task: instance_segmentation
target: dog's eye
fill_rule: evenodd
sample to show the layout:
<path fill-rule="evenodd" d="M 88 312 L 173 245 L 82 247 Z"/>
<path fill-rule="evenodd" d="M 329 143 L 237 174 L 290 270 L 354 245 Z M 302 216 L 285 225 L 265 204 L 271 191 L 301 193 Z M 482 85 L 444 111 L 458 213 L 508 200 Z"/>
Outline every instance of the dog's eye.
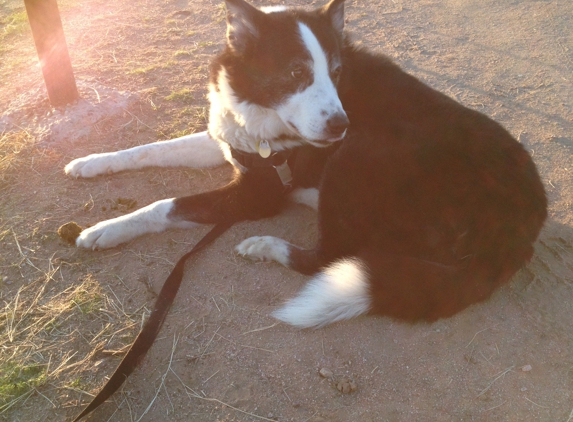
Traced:
<path fill-rule="evenodd" d="M 304 72 L 303 68 L 299 67 L 295 67 L 291 72 L 291 76 L 296 79 L 298 79 L 302 77 L 304 73 Z"/>

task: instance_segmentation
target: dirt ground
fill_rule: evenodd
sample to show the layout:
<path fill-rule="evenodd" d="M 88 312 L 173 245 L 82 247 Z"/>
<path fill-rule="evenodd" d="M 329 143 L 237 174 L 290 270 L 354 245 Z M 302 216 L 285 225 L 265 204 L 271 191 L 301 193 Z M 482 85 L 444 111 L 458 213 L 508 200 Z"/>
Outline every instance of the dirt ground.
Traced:
<path fill-rule="evenodd" d="M 573 422 L 573 3 L 569 0 L 391 0 L 367 1 L 347 0 L 347 29 L 357 42 L 389 56 L 425 82 L 502 123 L 531 152 L 545 184 L 550 203 L 549 218 L 537 244 L 533 261 L 484 304 L 476 305 L 454 317 L 431 324 L 409 325 L 385 318 L 365 317 L 315 330 L 296 330 L 269 317 L 272 310 L 302 287 L 307 279 L 274 263 L 253 263 L 235 256 L 232 247 L 250 235 L 273 235 L 310 248 L 317 234 L 314 212 L 294 204 L 275 219 L 237 224 L 187 266 L 184 281 L 160 335 L 148 355 L 119 392 L 92 415 L 91 421 L 558 421 Z M 85 99 L 98 104 L 107 90 L 137 95 L 116 114 L 99 119 L 87 136 L 46 136 L 45 121 L 55 115 L 41 96 L 41 77 L 31 37 L 26 31 L 9 38 L 10 48 L 0 49 L 0 113 L 12 113 L 11 128 L 4 127 L 0 183 L 0 329 L 10 332 L 0 347 L 0 370 L 15 366 L 24 351 L 46 375 L 19 399 L 10 392 L 0 413 L 0 421 L 67 421 L 80 411 L 116 367 L 125 348 L 132 341 L 173 263 L 205 234 L 208 228 L 149 235 L 108 251 L 81 251 L 62 242 L 55 233 L 60 224 L 73 220 L 84 226 L 119 215 L 159 199 L 204 191 L 224 184 L 232 174 L 229 166 L 204 171 L 185 169 L 148 169 L 82 180 L 66 177 L 62 167 L 72 159 L 91 153 L 120 149 L 205 129 L 206 91 L 209 59 L 222 47 L 225 31 L 222 0 L 137 0 L 127 1 L 81 0 L 60 4 L 74 70 Z M 33 328 L 17 331 L 15 309 L 27 300 L 31 305 L 17 315 L 32 328 L 43 310 L 65 297 L 60 319 L 38 334 L 40 340 L 21 340 Z M 356 391 L 344 395 L 335 386 L 344 379 L 356 383 Z M 78 285 L 86 286 L 84 296 L 65 296 Z M 319 6 L 324 2 L 293 0 L 287 4 Z M 0 13 L 8 15 L 13 2 L 1 0 Z M 321 377 L 319 370 L 328 369 L 333 377 Z M 285 4 L 278 1 L 253 4 Z"/>

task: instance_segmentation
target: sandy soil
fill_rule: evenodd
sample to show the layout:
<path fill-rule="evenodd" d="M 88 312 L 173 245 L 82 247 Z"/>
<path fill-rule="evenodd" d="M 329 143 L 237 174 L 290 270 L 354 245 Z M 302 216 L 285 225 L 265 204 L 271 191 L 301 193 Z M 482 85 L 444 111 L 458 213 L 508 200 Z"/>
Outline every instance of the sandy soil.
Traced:
<path fill-rule="evenodd" d="M 303 246 L 312 246 L 317 231 L 313 211 L 294 205 L 274 219 L 238 224 L 188 265 L 184 282 L 156 343 L 120 392 L 93 414 L 92 421 L 135 421 L 163 421 L 573 421 L 573 85 L 573 3 L 569 0 L 479 0 L 382 0 L 369 2 L 347 1 L 347 28 L 356 41 L 393 58 L 411 73 L 470 107 L 488 114 L 508 128 L 532 154 L 545 183 L 550 203 L 550 215 L 531 263 L 488 301 L 447 320 L 413 326 L 385 318 L 364 317 L 318 330 L 298 331 L 269 318 L 270 311 L 304 285 L 307 278 L 272 263 L 255 264 L 236 257 L 231 248 L 247 236 L 264 234 L 278 236 Z M 141 206 L 162 198 L 204 191 L 222 185 L 231 175 L 229 166 L 207 171 L 183 169 L 149 169 L 83 180 L 67 179 L 62 170 L 67 161 L 87 154 L 123 148 L 162 139 L 185 130 L 203 130 L 208 60 L 222 45 L 225 28 L 220 0 L 187 0 L 112 2 L 86 0 L 62 15 L 78 80 L 136 94 L 140 98 L 121 113 L 101 120 L 87 137 L 43 139 L 31 167 L 18 167 L 2 190 L 2 222 L 38 262 L 54 256 L 64 264 L 55 289 L 63 289 L 89 274 L 108 292 L 113 293 L 127 315 L 152 306 L 155 295 L 176 260 L 206 233 L 206 229 L 170 232 L 143 237 L 115 249 L 97 252 L 77 250 L 62 243 L 55 234 L 57 227 L 71 219 L 83 226 L 128 212 L 112 204 L 119 198 L 131 198 Z M 64 392 L 45 386 L 21 405 L 0 417 L 12 421 L 57 421 L 71 418 L 88 399 L 79 389 Z M 23 264 L 11 234 L 3 241 L 0 274 L 3 301 L 14 296 L 18 287 L 30 281 L 34 270 Z M 1 86 L 0 110 L 8 110 L 11 98 L 39 87 L 38 69 L 32 65 Z M 84 365 L 81 375 L 83 390 L 94 394 L 116 367 L 120 358 L 106 356 Z M 335 386 L 343 379 L 356 383 L 356 391 L 344 395 Z M 85 355 L 91 347 L 77 335 L 74 346 Z M 191 94 L 180 100 L 165 97 L 186 87 Z M 33 46 L 22 44 L 21 54 L 33 55 Z M 319 369 L 331 370 L 332 377 L 321 377 Z M 288 4 L 323 4 L 296 0 Z M 41 124 L 41 117 L 26 124 Z"/>

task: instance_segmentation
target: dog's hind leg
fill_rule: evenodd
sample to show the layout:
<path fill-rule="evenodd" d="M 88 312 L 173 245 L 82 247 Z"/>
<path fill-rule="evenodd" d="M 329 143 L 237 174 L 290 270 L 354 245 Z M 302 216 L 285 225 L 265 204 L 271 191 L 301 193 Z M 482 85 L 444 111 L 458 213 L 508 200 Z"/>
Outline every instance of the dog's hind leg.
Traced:
<path fill-rule="evenodd" d="M 323 264 L 316 250 L 303 250 L 279 238 L 268 236 L 252 237 L 245 240 L 235 248 L 238 253 L 251 259 L 264 260 L 273 260 L 304 274 L 316 274 L 296 296 L 275 312 L 273 316 L 282 321 L 300 328 L 319 327 L 338 321 L 352 318 L 367 313 L 371 306 L 369 291 L 368 271 L 361 260 L 357 258 L 340 259 L 327 265 L 319 271 Z"/>
<path fill-rule="evenodd" d="M 114 152 L 95 154 L 73 160 L 65 168 L 65 173 L 75 177 L 88 178 L 107 173 L 112 173 L 132 169 L 137 169 L 150 166 L 167 167 L 187 166 L 193 168 L 204 168 L 218 166 L 225 162 L 224 155 L 217 142 L 210 137 L 207 132 L 201 132 L 166 141 L 162 141 Z"/>

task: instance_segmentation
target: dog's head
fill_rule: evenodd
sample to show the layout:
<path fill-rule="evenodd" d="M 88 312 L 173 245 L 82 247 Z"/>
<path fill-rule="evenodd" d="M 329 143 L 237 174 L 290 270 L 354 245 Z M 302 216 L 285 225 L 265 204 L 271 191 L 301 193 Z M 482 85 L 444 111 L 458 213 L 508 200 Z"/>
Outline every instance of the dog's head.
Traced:
<path fill-rule="evenodd" d="M 238 104 L 254 105 L 275 113 L 284 125 L 285 134 L 297 136 L 316 146 L 325 146 L 344 137 L 349 121 L 338 96 L 337 87 L 342 67 L 341 54 L 344 20 L 344 0 L 333 0 L 325 6 L 311 12 L 275 7 L 259 10 L 242 0 L 226 0 L 227 12 L 227 47 L 221 58 L 221 63 L 227 75 L 226 79 Z"/>

